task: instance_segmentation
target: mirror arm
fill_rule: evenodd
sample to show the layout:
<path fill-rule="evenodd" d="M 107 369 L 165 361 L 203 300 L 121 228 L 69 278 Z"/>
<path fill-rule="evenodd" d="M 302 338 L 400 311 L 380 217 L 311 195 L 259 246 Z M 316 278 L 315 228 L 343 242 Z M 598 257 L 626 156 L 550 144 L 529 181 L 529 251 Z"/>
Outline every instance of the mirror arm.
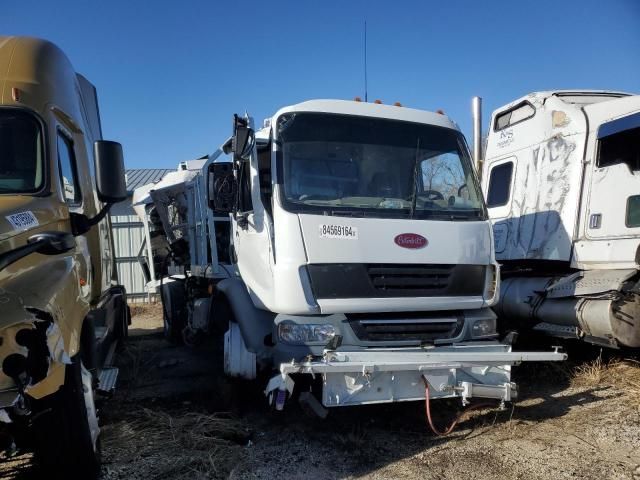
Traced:
<path fill-rule="evenodd" d="M 114 203 L 106 203 L 100 211 L 95 217 L 89 219 L 85 214 L 70 213 L 73 235 L 78 236 L 83 235 L 89 231 L 94 226 L 104 219 Z"/>

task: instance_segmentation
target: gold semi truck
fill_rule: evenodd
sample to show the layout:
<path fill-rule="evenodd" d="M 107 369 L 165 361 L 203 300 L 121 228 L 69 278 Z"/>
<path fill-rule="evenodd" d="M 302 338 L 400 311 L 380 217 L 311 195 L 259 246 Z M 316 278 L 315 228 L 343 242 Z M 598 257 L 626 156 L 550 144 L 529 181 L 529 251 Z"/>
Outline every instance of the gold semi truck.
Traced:
<path fill-rule="evenodd" d="M 99 429 L 94 394 L 112 390 L 118 370 L 105 367 L 112 357 L 117 340 L 125 338 L 130 320 L 124 288 L 118 284 L 112 236 L 108 212 L 111 205 L 126 198 L 122 149 L 120 143 L 103 141 L 96 92 L 92 84 L 76 72 L 63 52 L 50 42 L 33 38 L 0 36 L 0 424 L 0 437 L 9 448 L 33 448 L 38 466 L 50 473 L 73 473 L 75 478 L 93 478 L 99 474 Z"/>

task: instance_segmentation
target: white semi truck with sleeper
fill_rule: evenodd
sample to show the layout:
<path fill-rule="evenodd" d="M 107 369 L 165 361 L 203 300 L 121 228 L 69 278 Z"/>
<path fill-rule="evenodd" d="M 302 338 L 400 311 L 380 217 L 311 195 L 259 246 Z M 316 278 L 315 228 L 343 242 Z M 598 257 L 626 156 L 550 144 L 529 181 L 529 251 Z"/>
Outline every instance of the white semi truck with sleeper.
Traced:
<path fill-rule="evenodd" d="M 180 332 L 189 343 L 203 331 L 225 331 L 225 370 L 228 375 L 253 379 L 265 376 L 267 397 L 278 410 L 295 389 L 312 389 L 325 407 L 426 399 L 425 385 L 431 398 L 460 397 L 464 403 L 473 396 L 508 401 L 516 394 L 509 368 L 523 361 L 560 361 L 566 356 L 558 352 L 513 352 L 510 344 L 499 342 L 492 306 L 498 298 L 499 268 L 494 256 L 491 226 L 465 139 L 454 122 L 445 115 L 401 107 L 340 100 L 313 100 L 282 108 L 255 131 L 251 117 L 234 117 L 233 136 L 196 171 L 186 169 L 170 175 L 158 184 L 143 187 L 134 193 L 134 206 L 148 228 L 146 264 L 154 269 L 149 283 L 162 291 L 167 336 L 175 341 Z"/>
<path fill-rule="evenodd" d="M 492 114 L 482 171 L 483 187 L 492 224 L 497 258 L 500 263 L 503 277 L 500 300 L 493 308 L 509 327 L 526 326 L 557 337 L 574 338 L 609 347 L 640 347 L 640 97 L 619 92 L 572 90 L 535 92 L 518 99 L 498 109 Z"/>

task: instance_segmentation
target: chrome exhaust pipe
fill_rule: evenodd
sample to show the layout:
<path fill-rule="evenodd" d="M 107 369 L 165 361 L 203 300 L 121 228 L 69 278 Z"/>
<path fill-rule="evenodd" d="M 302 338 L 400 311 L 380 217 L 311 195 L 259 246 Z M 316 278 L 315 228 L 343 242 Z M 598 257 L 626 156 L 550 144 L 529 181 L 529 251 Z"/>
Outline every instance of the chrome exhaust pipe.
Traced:
<path fill-rule="evenodd" d="M 482 98 L 477 96 L 472 98 L 472 111 L 473 133 L 473 158 L 477 171 L 478 178 L 481 178 L 482 174 L 482 153 Z"/>

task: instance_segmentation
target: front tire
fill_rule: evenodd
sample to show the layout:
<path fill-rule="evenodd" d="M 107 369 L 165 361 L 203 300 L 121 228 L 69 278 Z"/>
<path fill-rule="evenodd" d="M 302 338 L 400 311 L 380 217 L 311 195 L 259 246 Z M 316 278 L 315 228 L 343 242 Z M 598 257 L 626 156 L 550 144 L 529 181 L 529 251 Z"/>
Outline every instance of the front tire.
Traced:
<path fill-rule="evenodd" d="M 161 295 L 163 310 L 163 330 L 165 338 L 170 342 L 176 344 L 182 343 L 183 339 L 182 332 L 186 325 L 186 319 L 187 315 L 186 306 L 186 299 L 183 282 L 175 281 L 177 282 L 167 283 L 162 286 Z"/>
<path fill-rule="evenodd" d="M 94 399 L 93 379 L 91 373 L 83 366 L 79 353 L 72 359 L 72 363 L 66 366 L 65 382 L 56 393 L 46 398 L 34 401 L 34 420 L 33 430 L 35 459 L 42 473 L 50 474 L 57 472 L 72 475 L 72 478 L 97 479 L 100 471 L 100 449 L 98 420 Z"/>

